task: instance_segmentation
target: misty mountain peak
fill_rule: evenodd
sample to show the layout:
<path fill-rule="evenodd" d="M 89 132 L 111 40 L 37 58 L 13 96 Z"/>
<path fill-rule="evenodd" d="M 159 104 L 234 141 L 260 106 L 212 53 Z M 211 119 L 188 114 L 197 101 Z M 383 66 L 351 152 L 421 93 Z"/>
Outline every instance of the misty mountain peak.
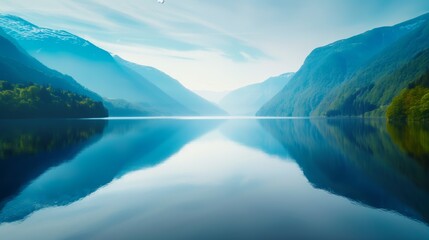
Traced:
<path fill-rule="evenodd" d="M 11 15 L 0 14 L 0 28 L 7 34 L 18 40 L 23 39 L 21 40 L 34 41 L 47 40 L 66 41 L 77 45 L 86 46 L 90 44 L 87 41 L 76 36 L 66 31 L 62 30 L 55 30 L 46 28 L 42 28 L 27 21 L 19 17 Z"/>

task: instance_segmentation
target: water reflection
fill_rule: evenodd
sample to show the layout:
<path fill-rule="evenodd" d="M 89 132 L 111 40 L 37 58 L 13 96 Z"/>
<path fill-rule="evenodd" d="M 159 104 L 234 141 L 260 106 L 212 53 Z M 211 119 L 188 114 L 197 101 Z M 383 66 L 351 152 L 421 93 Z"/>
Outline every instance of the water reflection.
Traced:
<path fill-rule="evenodd" d="M 73 158 L 86 147 L 97 141 L 101 136 L 105 126 L 105 121 L 88 121 L 48 120 L 16 121 L 1 121 L 0 124 L 0 197 L 0 210 L 8 199 L 15 195 L 26 185 L 34 179 L 50 168 Z"/>
<path fill-rule="evenodd" d="M 268 132 L 260 125 L 258 121 L 254 120 L 239 120 L 237 121 L 229 121 L 223 124 L 220 128 L 220 132 L 229 139 L 230 139 L 238 143 L 251 148 L 257 149 L 265 153 L 270 155 L 279 157 L 283 159 L 288 159 L 289 155 L 286 148 L 283 147 L 281 143 Z"/>
<path fill-rule="evenodd" d="M 372 207 L 395 211 L 408 217 L 429 223 L 429 206 L 427 202 L 429 198 L 429 175 L 426 168 L 395 145 L 387 132 L 384 121 L 355 119 L 355 120 L 322 120 L 261 120 L 261 125 L 275 137 L 284 146 L 299 165 L 306 177 L 314 187 L 327 190 L 332 193 L 346 197 L 352 200 Z M 399 129 L 390 127 L 389 129 L 393 137 L 407 135 L 408 139 L 401 138 L 401 143 L 410 141 L 415 142 L 421 142 L 421 135 L 413 135 L 408 128 Z"/>
<path fill-rule="evenodd" d="M 78 200 L 90 194 L 106 184 L 128 172 L 145 167 L 158 164 L 179 150 L 190 141 L 200 136 L 217 125 L 217 121 L 204 121 L 196 123 L 191 121 L 158 120 L 136 121 L 109 121 L 102 138 L 87 149 L 80 148 L 75 150 L 73 156 L 65 155 L 61 152 L 52 157 L 56 162 L 68 156 L 74 158 L 70 161 L 65 162 L 49 169 L 45 168 L 45 172 L 36 178 L 15 196 L 5 203 L 0 212 L 0 222 L 8 222 L 22 219 L 35 211 L 45 207 L 65 205 Z M 73 136 L 88 136 L 80 132 L 65 128 L 64 133 L 73 132 Z M 73 124 L 84 125 L 100 124 L 98 121 L 81 121 Z M 31 159 L 43 158 L 36 152 Z M 68 142 L 67 134 L 58 138 Z M 35 134 L 35 139 L 39 139 L 41 135 Z M 15 178 L 11 177 L 9 181 L 14 182 Z M 14 159 L 7 159 L 8 162 Z M 51 146 L 55 148 L 60 146 Z"/>
<path fill-rule="evenodd" d="M 233 120 L 222 122 L 211 120 L 156 120 L 65 121 L 56 123 L 23 121 L 16 123 L 1 124 L 0 146 L 2 170 L 1 192 L 3 199 L 0 209 L 0 232 L 20 235 L 25 239 L 37 232 L 41 239 L 71 238 L 107 239 L 111 236 L 129 236 L 178 238 L 181 231 L 183 240 L 193 236 L 207 239 L 207 234 L 218 239 L 232 233 L 245 239 L 253 237 L 292 238 L 323 236 L 328 239 L 336 238 L 396 235 L 406 236 L 415 229 L 419 229 L 419 236 L 427 236 L 429 232 L 425 225 L 408 219 L 415 219 L 429 224 L 429 175 L 425 159 L 427 130 L 416 126 L 386 126 L 385 121 L 356 120 Z M 393 211 L 400 214 L 387 214 L 373 208 Z M 367 220 L 374 224 L 367 234 Z M 166 224 L 177 232 L 165 231 Z M 57 231 L 51 226 L 62 226 Z M 385 232 L 391 226 L 395 231 Z M 64 207 L 43 209 L 52 206 Z M 216 128 L 211 134 L 204 134 Z"/>
<path fill-rule="evenodd" d="M 421 123 L 409 123 L 405 124 L 395 123 L 390 123 L 390 121 L 387 125 L 387 129 L 395 144 L 396 144 L 412 158 L 418 161 L 425 169 L 429 169 L 429 125 Z"/>

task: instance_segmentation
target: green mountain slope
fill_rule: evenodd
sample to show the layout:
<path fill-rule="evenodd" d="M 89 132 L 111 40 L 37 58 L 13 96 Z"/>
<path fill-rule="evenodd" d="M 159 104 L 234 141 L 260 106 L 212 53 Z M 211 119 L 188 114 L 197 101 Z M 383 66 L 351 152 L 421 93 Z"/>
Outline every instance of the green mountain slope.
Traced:
<path fill-rule="evenodd" d="M 413 67 L 418 66 L 420 71 L 409 75 L 408 81 L 413 80 L 410 84 L 395 97 L 387 109 L 386 116 L 390 121 L 429 121 L 429 49 L 417 55 L 407 66 Z M 409 73 L 408 68 L 406 67 L 401 69 L 400 73 Z"/>
<path fill-rule="evenodd" d="M 419 17 L 391 27 L 383 27 L 372 30 L 345 40 L 341 40 L 323 47 L 316 49 L 308 56 L 303 65 L 294 77 L 294 81 L 290 83 L 260 109 L 257 115 L 297 116 L 322 115 L 333 109 L 332 104 L 333 101 L 343 101 L 349 97 L 353 98 L 361 93 L 357 90 L 367 91 L 365 83 L 369 81 L 366 77 L 364 69 L 367 69 L 369 66 L 382 66 L 376 64 L 389 47 L 399 43 L 408 37 L 421 31 L 427 23 L 429 14 L 426 14 Z M 359 74 L 361 81 L 354 80 L 360 89 L 350 88 L 351 91 L 346 93 L 341 90 L 350 79 L 357 78 Z M 413 57 L 416 52 L 412 47 L 404 49 L 400 56 Z M 379 70 L 374 67 L 369 74 L 373 74 Z M 416 39 L 416 42 L 425 42 L 425 39 Z M 338 97 L 338 93 L 348 96 Z M 389 59 L 385 59 L 384 64 L 388 63 Z M 396 51 L 402 51 L 400 48 Z M 397 58 L 396 54 L 393 59 Z M 337 91 L 335 95 L 333 91 Z"/>
<path fill-rule="evenodd" d="M 250 85 L 234 90 L 227 94 L 219 103 L 221 107 L 231 114 L 238 115 L 249 115 L 253 116 L 261 107 L 275 95 L 291 80 L 295 73 L 286 73 L 281 75 L 274 77 L 268 79 L 263 82 Z"/>
<path fill-rule="evenodd" d="M 314 114 L 318 115 L 339 116 L 384 116 L 386 108 L 391 102 L 394 96 L 398 95 L 400 91 L 417 78 L 426 70 L 429 62 L 428 56 L 428 52 L 422 52 L 429 47 L 429 20 L 390 46 L 374 58 L 369 65 L 359 71 L 349 80 L 333 91 L 326 97 Z"/>

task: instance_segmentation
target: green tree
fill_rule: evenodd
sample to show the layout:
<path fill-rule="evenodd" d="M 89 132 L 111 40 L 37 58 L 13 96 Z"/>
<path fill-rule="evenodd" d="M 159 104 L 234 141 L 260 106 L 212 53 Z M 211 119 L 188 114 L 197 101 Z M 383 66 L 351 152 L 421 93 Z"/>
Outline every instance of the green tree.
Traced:
<path fill-rule="evenodd" d="M 73 118 L 96 117 L 106 117 L 108 114 L 106 109 L 101 102 L 97 102 L 85 96 L 77 94 L 72 92 L 39 85 L 31 84 L 24 85 L 18 84 L 12 84 L 5 81 L 0 81 L 0 118 Z"/>

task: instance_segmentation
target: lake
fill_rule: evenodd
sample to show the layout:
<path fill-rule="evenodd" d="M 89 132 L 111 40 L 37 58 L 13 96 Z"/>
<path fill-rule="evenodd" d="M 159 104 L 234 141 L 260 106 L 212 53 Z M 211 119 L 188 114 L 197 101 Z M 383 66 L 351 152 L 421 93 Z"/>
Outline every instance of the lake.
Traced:
<path fill-rule="evenodd" d="M 287 239 L 429 239 L 429 127 L 420 125 L 392 125 L 376 119 L 250 119 L 143 119 L 128 119 L 94 120 L 30 120 L 0 122 L 0 239 Z"/>

